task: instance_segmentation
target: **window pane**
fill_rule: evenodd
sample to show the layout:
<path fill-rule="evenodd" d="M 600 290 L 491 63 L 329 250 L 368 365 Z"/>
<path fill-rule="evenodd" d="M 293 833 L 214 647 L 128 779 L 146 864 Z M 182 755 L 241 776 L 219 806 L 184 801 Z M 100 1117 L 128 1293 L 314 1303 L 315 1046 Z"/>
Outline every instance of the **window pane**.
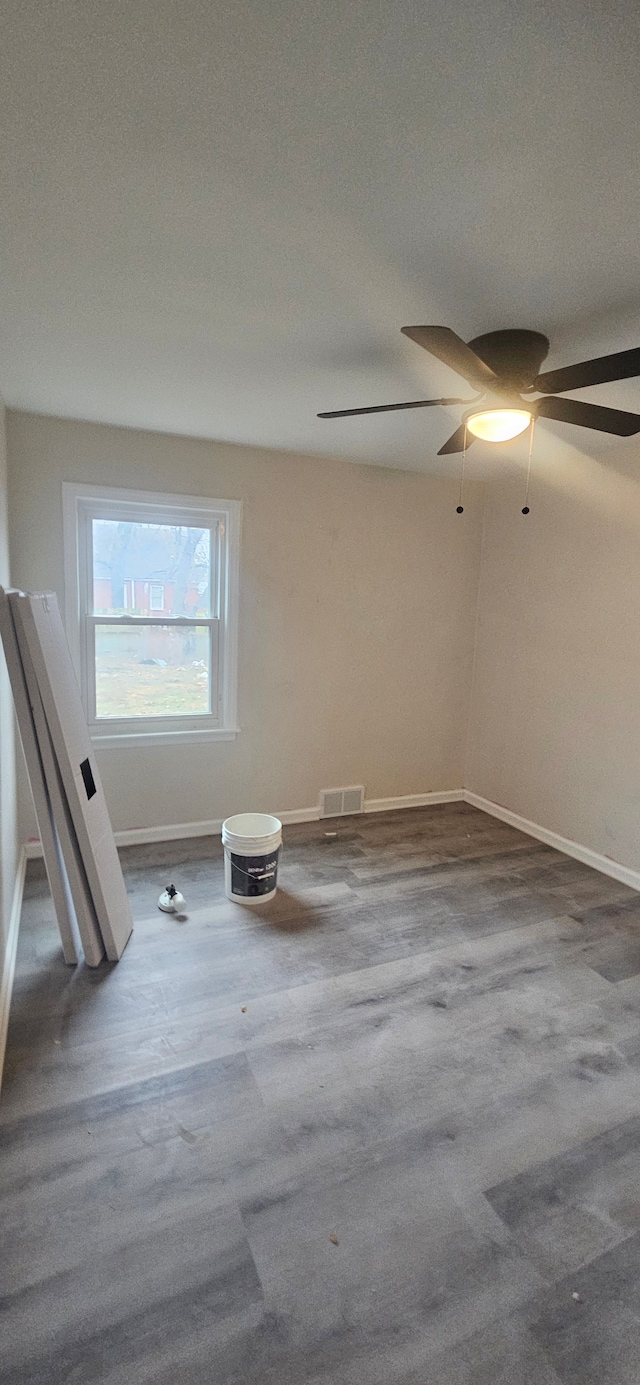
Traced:
<path fill-rule="evenodd" d="M 124 614 L 146 615 L 158 612 L 166 616 L 208 616 L 217 614 L 212 605 L 211 560 L 211 533 L 210 529 L 124 521 L 92 519 L 93 556 L 93 614 Z"/>
<path fill-rule="evenodd" d="M 95 630 L 96 713 L 99 718 L 190 716 L 210 713 L 210 640 L 208 627 L 124 626 L 96 625 Z"/>

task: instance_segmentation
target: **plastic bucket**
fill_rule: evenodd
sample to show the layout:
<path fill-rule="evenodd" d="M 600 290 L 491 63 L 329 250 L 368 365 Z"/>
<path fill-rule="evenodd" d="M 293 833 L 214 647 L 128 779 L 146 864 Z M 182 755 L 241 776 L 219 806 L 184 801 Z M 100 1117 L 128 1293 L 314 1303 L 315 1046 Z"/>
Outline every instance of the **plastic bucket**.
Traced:
<path fill-rule="evenodd" d="M 239 814 L 225 820 L 222 826 L 222 839 L 225 861 L 225 890 L 228 898 L 238 903 L 249 905 L 264 903 L 274 897 L 277 889 L 277 874 L 282 836 L 282 824 L 276 817 L 264 814 Z"/>

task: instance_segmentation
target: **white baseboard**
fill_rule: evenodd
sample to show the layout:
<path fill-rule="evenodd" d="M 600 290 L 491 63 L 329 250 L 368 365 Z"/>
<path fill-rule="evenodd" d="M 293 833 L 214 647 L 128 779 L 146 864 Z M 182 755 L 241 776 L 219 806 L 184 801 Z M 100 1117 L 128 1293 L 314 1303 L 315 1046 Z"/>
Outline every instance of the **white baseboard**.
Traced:
<path fill-rule="evenodd" d="M 155 827 L 119 830 L 114 833 L 116 844 L 120 846 L 129 846 L 160 842 L 170 840 L 178 840 L 196 837 L 220 834 L 222 825 L 222 819 L 217 819 Z"/>
<path fill-rule="evenodd" d="M 114 833 L 116 844 L 121 847 L 221 834 L 222 818 L 177 824 L 167 824 L 155 827 L 123 829 Z M 373 800 L 365 800 L 364 813 L 381 812 L 463 800 L 464 790 L 458 789 Z M 310 822 L 320 820 L 320 806 L 281 811 L 274 813 L 284 825 Z M 27 859 L 33 859 L 42 857 L 41 845 L 38 839 L 31 839 L 24 846 Z"/>
<path fill-rule="evenodd" d="M 372 800 L 364 800 L 364 813 L 382 812 L 453 802 L 459 802 L 464 800 L 464 789 L 456 789 L 431 792 Z"/>
<path fill-rule="evenodd" d="M 168 824 L 157 827 L 117 830 L 114 834 L 117 846 L 129 846 L 215 835 L 220 835 L 223 819 L 213 819 L 179 824 Z M 320 812 L 318 807 L 279 812 L 275 814 L 284 825 L 313 821 L 319 818 Z M 33 843 L 39 850 L 40 843 Z"/>
<path fill-rule="evenodd" d="M 532 837 L 640 892 L 640 872 L 617 862 L 612 859 L 525 818 L 505 807 L 468 790 L 464 790 L 464 800 L 471 805 L 505 822 Z"/>
<path fill-rule="evenodd" d="M 319 805 L 311 808 L 276 812 L 275 816 L 285 825 L 315 821 L 320 820 L 320 810 Z"/>
<path fill-rule="evenodd" d="M 6 943 L 0 986 L 0 1086 L 2 1081 L 11 999 L 16 962 L 20 920 L 22 905 L 27 859 L 26 850 L 22 848 L 19 855 Z"/>
<path fill-rule="evenodd" d="M 640 872 L 635 870 L 525 818 L 505 807 L 466 789 L 454 789 L 364 801 L 364 813 L 384 812 L 416 807 L 463 801 L 509 824 L 528 835 L 639 891 L 640 887 Z M 115 833 L 117 846 L 129 846 L 220 834 L 223 819 L 120 830 Z M 286 825 L 318 821 L 320 816 L 319 806 L 278 812 L 276 816 Z M 22 853 L 27 860 L 43 855 L 39 841 L 33 840 L 26 843 Z"/>

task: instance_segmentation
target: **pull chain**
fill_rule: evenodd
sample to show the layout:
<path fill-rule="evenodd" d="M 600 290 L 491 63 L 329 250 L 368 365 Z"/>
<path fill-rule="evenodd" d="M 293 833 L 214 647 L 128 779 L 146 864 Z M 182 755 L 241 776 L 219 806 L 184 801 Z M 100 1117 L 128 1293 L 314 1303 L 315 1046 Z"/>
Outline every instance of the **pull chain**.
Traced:
<path fill-rule="evenodd" d="M 531 415 L 530 426 L 529 451 L 525 500 L 525 504 L 522 510 L 522 514 L 526 515 L 530 513 L 530 509 L 528 504 L 529 494 L 533 444 L 535 421 L 535 416 Z"/>
<path fill-rule="evenodd" d="M 467 444 L 467 426 L 465 421 L 464 428 L 463 449 L 461 467 L 461 471 L 459 495 L 459 502 L 456 508 L 457 514 L 462 514 L 464 510 L 462 502 L 463 498 L 463 492 L 465 471 L 465 467 Z"/>

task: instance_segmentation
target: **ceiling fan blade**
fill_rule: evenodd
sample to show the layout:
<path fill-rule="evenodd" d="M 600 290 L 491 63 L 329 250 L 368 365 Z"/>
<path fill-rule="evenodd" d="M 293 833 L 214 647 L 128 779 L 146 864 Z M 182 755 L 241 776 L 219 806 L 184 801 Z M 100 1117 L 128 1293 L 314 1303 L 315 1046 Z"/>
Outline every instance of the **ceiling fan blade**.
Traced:
<path fill-rule="evenodd" d="M 534 389 L 552 393 L 560 393 L 597 384 L 611 382 L 640 375 L 640 347 L 596 358 L 539 375 L 534 382 Z"/>
<path fill-rule="evenodd" d="M 473 402 L 467 400 L 448 398 L 431 400 L 422 400 L 398 403 L 387 405 L 382 405 L 318 413 L 317 418 L 336 418 L 417 408 L 439 406 L 443 406 Z"/>
<path fill-rule="evenodd" d="M 459 336 L 448 327 L 424 325 L 426 326 L 405 326 L 401 328 L 402 333 L 448 365 L 469 382 L 482 390 L 495 386 L 498 378 L 494 372 Z"/>
<path fill-rule="evenodd" d="M 467 432 L 466 442 L 467 450 L 475 440 L 474 435 L 470 433 L 468 429 L 465 429 L 465 425 L 461 424 L 439 450 L 437 455 L 447 455 L 455 453 L 462 453 L 465 449 L 465 431 Z"/>
<path fill-rule="evenodd" d="M 629 436 L 640 431 L 640 415 L 572 399 L 567 399 L 550 396 L 536 401 L 533 407 L 537 416 L 556 420 L 622 436 Z"/>

